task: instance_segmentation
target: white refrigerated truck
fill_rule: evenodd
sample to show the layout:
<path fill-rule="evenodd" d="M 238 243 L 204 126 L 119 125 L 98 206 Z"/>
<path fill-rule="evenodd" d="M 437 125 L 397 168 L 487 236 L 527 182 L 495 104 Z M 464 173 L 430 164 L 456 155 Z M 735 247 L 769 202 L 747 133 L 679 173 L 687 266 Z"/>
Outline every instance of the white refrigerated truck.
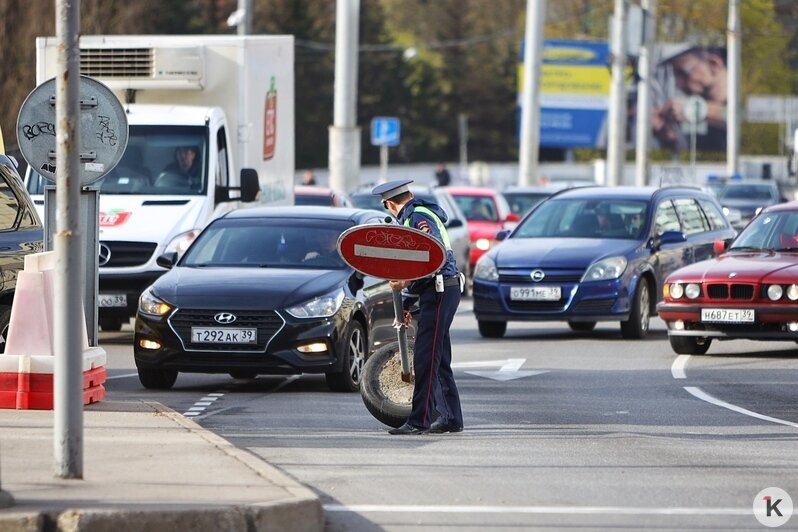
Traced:
<path fill-rule="evenodd" d="M 140 293 L 166 270 L 156 264 L 156 258 L 164 252 L 184 250 L 210 220 L 230 210 L 251 204 L 293 204 L 294 148 L 294 42 L 292 36 L 84 36 L 79 39 L 81 72 L 111 87 L 126 109 L 129 126 L 128 147 L 116 168 L 96 184 L 100 188 L 98 316 L 102 330 L 117 330 L 135 314 Z M 56 75 L 56 38 L 36 38 L 37 85 Z M 25 182 L 43 217 L 46 180 L 30 168 Z M 186 152 L 195 153 L 190 164 L 186 161 Z"/>

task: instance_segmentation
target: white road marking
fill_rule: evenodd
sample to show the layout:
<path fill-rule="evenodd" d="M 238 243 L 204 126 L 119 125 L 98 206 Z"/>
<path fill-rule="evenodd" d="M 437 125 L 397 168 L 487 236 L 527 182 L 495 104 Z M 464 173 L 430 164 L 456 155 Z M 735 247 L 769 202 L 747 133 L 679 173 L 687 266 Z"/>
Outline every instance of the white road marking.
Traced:
<path fill-rule="evenodd" d="M 547 373 L 547 370 L 519 370 L 527 360 L 524 358 L 512 359 L 490 361 L 461 362 L 452 364 L 453 369 L 479 368 L 486 367 L 497 367 L 500 369 L 493 371 L 480 371 L 466 370 L 465 373 L 504 382 L 515 379 Z"/>
<path fill-rule="evenodd" d="M 429 505 L 352 505 L 326 504 L 322 506 L 326 512 L 349 512 L 366 513 L 370 512 L 393 513 L 486 513 L 545 514 L 618 515 L 751 515 L 751 508 L 666 507 L 660 508 L 630 507 L 592 507 L 566 506 L 562 507 L 554 506 L 480 506 L 446 505 L 435 506 Z"/>
<path fill-rule="evenodd" d="M 212 405 L 215 401 L 224 396 L 224 393 L 214 392 L 215 393 L 210 393 L 203 397 L 199 400 L 195 402 L 193 406 L 183 413 L 184 416 L 196 416 L 201 414 L 205 411 L 208 406 Z"/>
<path fill-rule="evenodd" d="M 788 421 L 757 413 L 716 398 L 708 394 L 699 388 L 695 387 L 684 387 L 685 390 L 696 398 L 732 411 L 752 417 L 766 421 L 798 428 L 798 423 Z"/>
<path fill-rule="evenodd" d="M 690 358 L 690 355 L 678 355 L 674 361 L 671 368 L 672 374 L 674 379 L 686 379 L 685 368 L 687 363 Z"/>
<path fill-rule="evenodd" d="M 118 375 L 112 376 L 106 376 L 106 380 L 110 380 L 126 378 L 135 377 L 139 375 L 136 373 L 131 373 L 129 374 Z"/>

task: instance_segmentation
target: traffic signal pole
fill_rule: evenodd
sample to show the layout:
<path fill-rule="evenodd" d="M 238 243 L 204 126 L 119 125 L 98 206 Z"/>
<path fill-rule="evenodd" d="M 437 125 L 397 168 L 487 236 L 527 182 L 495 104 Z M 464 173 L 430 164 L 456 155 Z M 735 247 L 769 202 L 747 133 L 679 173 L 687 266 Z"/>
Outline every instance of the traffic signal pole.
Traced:
<path fill-rule="evenodd" d="M 527 0 L 525 35 L 521 114 L 521 123 L 519 157 L 519 171 L 518 184 L 522 186 L 537 184 L 539 176 L 538 166 L 539 160 L 540 128 L 540 73 L 542 58 L 543 31 L 546 4 L 545 0 Z"/>

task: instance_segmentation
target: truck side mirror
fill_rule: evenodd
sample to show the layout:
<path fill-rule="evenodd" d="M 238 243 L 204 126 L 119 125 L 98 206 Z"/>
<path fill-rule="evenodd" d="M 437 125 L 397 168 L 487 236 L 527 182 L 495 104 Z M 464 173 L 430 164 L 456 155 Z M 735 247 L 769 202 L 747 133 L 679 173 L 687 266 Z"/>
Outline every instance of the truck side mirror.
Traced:
<path fill-rule="evenodd" d="M 257 200 L 260 193 L 260 188 L 259 179 L 256 169 L 244 168 L 241 171 L 240 182 L 241 180 L 241 201 L 246 202 L 251 202 Z"/>

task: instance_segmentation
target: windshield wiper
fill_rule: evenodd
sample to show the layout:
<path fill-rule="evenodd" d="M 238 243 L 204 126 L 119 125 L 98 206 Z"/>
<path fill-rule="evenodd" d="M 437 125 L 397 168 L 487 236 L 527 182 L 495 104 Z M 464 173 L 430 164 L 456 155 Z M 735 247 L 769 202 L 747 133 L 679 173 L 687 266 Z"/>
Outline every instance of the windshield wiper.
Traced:
<path fill-rule="evenodd" d="M 764 248 L 753 246 L 741 246 L 729 248 L 725 251 L 733 251 L 752 252 L 750 251 L 759 252 L 765 252 L 771 254 L 775 253 L 775 250 L 771 248 Z"/>

